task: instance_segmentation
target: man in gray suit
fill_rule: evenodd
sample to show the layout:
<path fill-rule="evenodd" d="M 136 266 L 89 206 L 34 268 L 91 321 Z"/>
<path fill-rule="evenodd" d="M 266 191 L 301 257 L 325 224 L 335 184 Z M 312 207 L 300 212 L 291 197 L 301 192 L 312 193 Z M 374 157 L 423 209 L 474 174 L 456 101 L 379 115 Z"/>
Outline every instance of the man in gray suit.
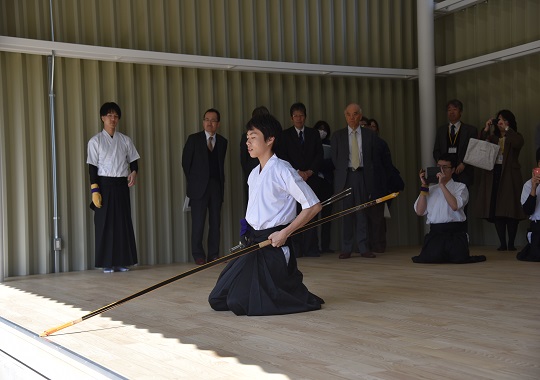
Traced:
<path fill-rule="evenodd" d="M 461 122 L 461 118 L 463 110 L 463 105 L 461 101 L 454 99 L 447 102 L 447 113 L 448 123 L 438 128 L 434 145 L 433 156 L 436 163 L 442 155 L 448 153 L 457 155 L 458 161 L 453 177 L 454 181 L 464 183 L 468 188 L 473 184 L 474 174 L 474 167 L 468 165 L 463 162 L 467 149 L 470 138 L 477 138 L 478 134 L 477 129 L 473 126 Z"/>
<path fill-rule="evenodd" d="M 350 187 L 354 190 L 352 196 L 345 198 L 342 206 L 347 209 L 366 202 L 372 199 L 374 180 L 373 162 L 376 136 L 374 132 L 366 128 L 360 128 L 360 122 L 362 118 L 362 110 L 358 104 L 349 104 L 346 108 L 344 113 L 348 126 L 335 132 L 332 137 L 331 144 L 332 160 L 335 167 L 334 180 L 334 187 L 336 193 Z M 343 217 L 342 253 L 338 256 L 341 260 L 350 258 L 356 240 L 357 247 L 362 257 L 374 258 L 375 254 L 369 250 L 367 220 L 364 212 L 356 212 Z"/>

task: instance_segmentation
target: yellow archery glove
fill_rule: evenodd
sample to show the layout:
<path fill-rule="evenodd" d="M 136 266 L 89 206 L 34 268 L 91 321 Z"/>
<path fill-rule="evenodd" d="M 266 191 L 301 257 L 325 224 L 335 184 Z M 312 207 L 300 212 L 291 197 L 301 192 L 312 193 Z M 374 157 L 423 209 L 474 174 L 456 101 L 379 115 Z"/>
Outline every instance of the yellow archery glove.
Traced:
<path fill-rule="evenodd" d="M 91 187 L 92 201 L 97 208 L 101 208 L 102 206 L 102 198 L 98 184 L 91 184 Z"/>

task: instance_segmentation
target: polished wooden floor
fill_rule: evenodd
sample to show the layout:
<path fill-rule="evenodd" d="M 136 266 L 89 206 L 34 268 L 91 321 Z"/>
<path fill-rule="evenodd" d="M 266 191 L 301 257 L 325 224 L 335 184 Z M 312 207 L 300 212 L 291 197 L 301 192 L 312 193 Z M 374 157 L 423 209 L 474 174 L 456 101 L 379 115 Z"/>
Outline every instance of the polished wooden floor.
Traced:
<path fill-rule="evenodd" d="M 173 283 L 45 338 L 121 375 L 131 379 L 372 379 L 540 379 L 540 264 L 515 261 L 513 252 L 498 252 L 492 248 L 475 248 L 472 253 L 488 255 L 488 262 L 463 265 L 414 265 L 409 258 L 418 252 L 418 248 L 394 248 L 374 259 L 356 257 L 340 261 L 335 254 L 298 260 L 308 289 L 326 300 L 321 311 L 282 316 L 238 317 L 229 312 L 212 312 L 206 298 L 224 263 Z M 102 274 L 99 270 L 10 278 L 0 285 L 0 303 L 2 317 L 37 334 L 47 329 L 81 317 L 96 309 L 192 268 L 191 264 L 139 267 L 127 273 Z"/>

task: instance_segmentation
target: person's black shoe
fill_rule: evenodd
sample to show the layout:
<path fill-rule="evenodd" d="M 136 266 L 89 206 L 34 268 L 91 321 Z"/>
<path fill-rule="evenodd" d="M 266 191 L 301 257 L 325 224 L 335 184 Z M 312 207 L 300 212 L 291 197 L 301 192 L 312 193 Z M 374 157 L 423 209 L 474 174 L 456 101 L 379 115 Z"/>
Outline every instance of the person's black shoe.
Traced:
<path fill-rule="evenodd" d="M 498 247 L 497 250 L 498 251 L 505 251 L 507 250 L 507 246 L 502 246 L 502 245 Z"/>

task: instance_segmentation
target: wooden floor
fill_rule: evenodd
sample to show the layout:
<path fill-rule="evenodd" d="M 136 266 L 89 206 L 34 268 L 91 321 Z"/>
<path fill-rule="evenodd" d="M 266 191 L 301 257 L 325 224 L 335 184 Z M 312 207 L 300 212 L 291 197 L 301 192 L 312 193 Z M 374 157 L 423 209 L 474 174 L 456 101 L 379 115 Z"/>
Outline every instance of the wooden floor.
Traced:
<path fill-rule="evenodd" d="M 327 302 L 320 311 L 292 315 L 260 317 L 238 317 L 229 312 L 216 312 L 210 309 L 206 299 L 224 263 L 178 281 L 45 338 L 123 376 L 132 379 L 387 379 L 540 379 L 540 264 L 515 261 L 515 253 L 497 251 L 492 248 L 475 248 L 472 253 L 488 255 L 488 262 L 463 265 L 431 265 L 413 264 L 409 258 L 418 253 L 418 248 L 393 249 L 375 259 L 354 257 L 349 260 L 338 260 L 336 255 L 299 259 L 299 266 L 309 289 Z M 0 284 L 0 305 L 2 317 L 37 334 L 47 329 L 81 317 L 96 309 L 192 268 L 191 264 L 139 267 L 127 273 L 102 274 L 99 270 L 12 278 Z"/>

